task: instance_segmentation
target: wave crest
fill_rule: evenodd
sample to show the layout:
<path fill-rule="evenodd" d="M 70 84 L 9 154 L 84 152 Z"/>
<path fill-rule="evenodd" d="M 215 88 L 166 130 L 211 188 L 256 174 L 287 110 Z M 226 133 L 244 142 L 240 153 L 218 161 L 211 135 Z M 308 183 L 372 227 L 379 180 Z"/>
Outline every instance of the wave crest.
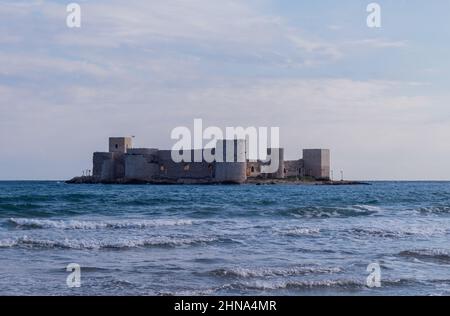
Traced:
<path fill-rule="evenodd" d="M 282 268 L 257 268 L 253 269 L 243 268 L 219 269 L 212 271 L 212 274 L 225 277 L 229 276 L 234 277 L 250 278 L 257 277 L 282 276 L 308 275 L 311 274 L 331 274 L 338 273 L 343 271 L 341 268 L 337 267 L 304 266 L 294 266 L 296 267 Z"/>
<path fill-rule="evenodd" d="M 381 212 L 381 208 L 376 206 L 366 205 L 352 205 L 350 206 L 339 207 L 311 206 L 295 207 L 286 209 L 281 212 L 287 215 L 302 218 L 320 218 L 343 217 L 348 217 L 367 216 L 374 215 Z"/>
<path fill-rule="evenodd" d="M 122 239 L 111 241 L 92 239 L 81 239 L 83 240 L 71 239 L 54 240 L 44 239 L 39 239 L 26 236 L 17 238 L 0 240 L 0 248 L 9 248 L 18 247 L 42 249 L 51 249 L 55 248 L 68 249 L 76 249 L 80 250 L 85 249 L 125 249 L 143 247 L 174 247 L 208 243 L 217 241 L 217 238 L 209 237 L 187 238 L 163 237 L 140 238 L 132 239 Z"/>
<path fill-rule="evenodd" d="M 63 229 L 84 229 L 88 230 L 103 229 L 143 229 L 151 227 L 166 226 L 171 226 L 192 225 L 192 220 L 174 220 L 166 219 L 144 220 L 120 220 L 98 221 L 68 220 L 53 220 L 35 219 L 11 218 L 7 222 L 19 228 L 50 229 L 48 228 Z"/>

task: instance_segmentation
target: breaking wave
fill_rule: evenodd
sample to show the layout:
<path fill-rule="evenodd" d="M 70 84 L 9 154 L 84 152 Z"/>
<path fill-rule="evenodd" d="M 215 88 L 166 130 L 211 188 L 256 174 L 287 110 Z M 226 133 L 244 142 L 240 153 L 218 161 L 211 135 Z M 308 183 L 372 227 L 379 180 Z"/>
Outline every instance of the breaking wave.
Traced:
<path fill-rule="evenodd" d="M 365 216 L 374 215 L 382 211 L 380 207 L 368 205 L 351 205 L 353 206 L 335 207 L 313 206 L 296 207 L 285 209 L 280 213 L 290 216 L 298 217 L 315 218 L 345 217 L 350 217 Z"/>
<path fill-rule="evenodd" d="M 18 228 L 23 228 L 46 229 L 50 228 L 63 229 L 85 229 L 89 230 L 100 229 L 143 229 L 151 227 L 191 225 L 193 224 L 192 220 L 174 220 L 166 219 L 144 220 L 120 220 L 98 221 L 68 220 L 52 220 L 34 219 L 14 218 L 10 218 L 8 222 Z"/>
<path fill-rule="evenodd" d="M 298 275 L 321 274 L 330 274 L 339 273 L 343 271 L 343 269 L 338 267 L 330 267 L 308 266 L 294 266 L 296 267 L 284 268 L 258 268 L 254 269 L 242 268 L 218 269 L 211 272 L 211 274 L 219 276 L 228 277 L 235 277 L 250 278 L 257 277 L 280 276 L 293 276 Z"/>
<path fill-rule="evenodd" d="M 325 288 L 343 288 L 350 289 L 363 288 L 366 286 L 364 282 L 356 280 L 347 280 L 321 280 L 307 281 L 309 280 L 301 281 L 257 281 L 241 283 L 231 285 L 231 287 L 244 289 L 257 290 L 269 290 L 292 289 L 302 289 Z"/>
<path fill-rule="evenodd" d="M 141 238 L 131 239 L 120 239 L 112 241 L 99 240 L 95 239 L 84 239 L 80 240 L 70 239 L 54 240 L 33 238 L 24 235 L 23 237 L 0 240 L 0 248 L 9 248 L 18 247 L 42 249 L 51 249 L 55 248 L 68 249 L 76 249 L 80 250 L 85 249 L 125 249 L 143 247 L 172 247 L 202 244 L 218 241 L 217 238 L 210 237 L 188 238 L 162 237 Z"/>
<path fill-rule="evenodd" d="M 292 227 L 294 228 L 282 229 L 276 230 L 277 233 L 281 235 L 290 236 L 294 237 L 297 236 L 307 236 L 316 235 L 320 234 L 320 229 L 316 228 L 315 228 L 314 228 Z"/>
<path fill-rule="evenodd" d="M 394 230 L 378 228 L 362 227 L 358 228 L 353 228 L 346 231 L 352 235 L 367 237 L 366 236 L 372 237 L 389 238 L 406 238 L 414 236 L 419 237 L 429 237 L 437 235 L 444 235 L 447 233 L 447 229 L 442 228 L 430 227 L 409 227 L 403 228 L 399 227 L 398 229 Z"/>
<path fill-rule="evenodd" d="M 422 207 L 417 209 L 418 211 L 419 212 L 423 214 L 438 214 L 436 215 L 443 214 L 449 214 L 450 212 L 450 206 L 431 206 L 427 207 Z"/>
<path fill-rule="evenodd" d="M 227 287 L 248 290 L 281 290 L 285 289 L 289 290 L 316 289 L 324 289 L 328 288 L 354 290 L 367 288 L 366 280 L 352 279 L 331 279 L 329 280 L 305 280 L 293 281 L 295 280 L 283 281 L 260 280 L 231 284 Z M 415 280 L 401 279 L 394 280 L 386 280 L 382 281 L 382 286 L 389 287 L 406 285 L 407 284 L 415 283 Z"/>

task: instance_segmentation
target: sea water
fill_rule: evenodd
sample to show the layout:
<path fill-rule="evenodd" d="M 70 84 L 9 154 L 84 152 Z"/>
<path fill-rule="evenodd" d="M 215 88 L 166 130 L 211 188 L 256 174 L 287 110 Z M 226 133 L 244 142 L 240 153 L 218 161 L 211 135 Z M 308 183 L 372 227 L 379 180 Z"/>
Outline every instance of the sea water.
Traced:
<path fill-rule="evenodd" d="M 172 186 L 69 185 L 61 182 L 0 182 L 0 295 L 339 295 L 450 295 L 450 182 L 373 182 L 369 185 L 331 186 L 304 185 Z M 72 263 L 80 265 L 81 287 L 68 288 L 66 266 Z M 371 287 L 367 280 L 370 273 L 366 268 L 371 264 L 380 265 L 380 287 Z"/>

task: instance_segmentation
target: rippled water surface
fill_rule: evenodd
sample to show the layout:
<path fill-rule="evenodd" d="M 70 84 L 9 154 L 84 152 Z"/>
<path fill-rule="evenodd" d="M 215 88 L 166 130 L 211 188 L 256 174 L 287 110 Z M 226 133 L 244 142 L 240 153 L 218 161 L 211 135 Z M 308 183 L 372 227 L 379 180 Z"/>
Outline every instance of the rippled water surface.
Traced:
<path fill-rule="evenodd" d="M 369 186 L 255 186 L 118 186 L 88 185 L 76 186 L 55 182 L 0 182 L 0 295 L 70 294 L 91 295 L 334 295 L 450 295 L 450 182 L 376 182 Z M 69 289 L 66 284 L 66 265 L 77 262 L 81 267 L 81 288 Z M 372 289 L 366 286 L 367 266 L 375 261 L 381 265 L 381 288 Z"/>

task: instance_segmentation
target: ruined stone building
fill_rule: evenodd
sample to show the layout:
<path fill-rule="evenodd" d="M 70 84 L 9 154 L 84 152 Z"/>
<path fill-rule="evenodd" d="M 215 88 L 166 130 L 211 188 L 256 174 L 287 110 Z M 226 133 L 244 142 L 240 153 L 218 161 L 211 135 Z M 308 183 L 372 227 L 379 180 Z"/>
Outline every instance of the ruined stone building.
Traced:
<path fill-rule="evenodd" d="M 109 152 L 96 152 L 93 156 L 93 177 L 100 182 L 131 182 L 154 183 L 244 183 L 249 179 L 262 179 L 311 178 L 317 180 L 330 180 L 330 151 L 326 149 L 303 149 L 303 158 L 296 160 L 284 160 L 284 148 L 274 148 L 268 149 L 268 157 L 280 157 L 277 172 L 267 173 L 267 167 L 272 161 L 249 161 L 247 157 L 245 140 L 219 140 L 212 152 L 217 155 L 215 160 L 205 159 L 207 149 L 199 150 L 189 150 L 190 161 L 176 162 L 172 159 L 172 151 L 147 148 L 132 148 L 132 137 L 114 137 L 109 139 Z M 226 154 L 230 146 L 233 150 L 233 159 L 216 158 Z M 193 162 L 200 154 L 201 162 Z"/>

